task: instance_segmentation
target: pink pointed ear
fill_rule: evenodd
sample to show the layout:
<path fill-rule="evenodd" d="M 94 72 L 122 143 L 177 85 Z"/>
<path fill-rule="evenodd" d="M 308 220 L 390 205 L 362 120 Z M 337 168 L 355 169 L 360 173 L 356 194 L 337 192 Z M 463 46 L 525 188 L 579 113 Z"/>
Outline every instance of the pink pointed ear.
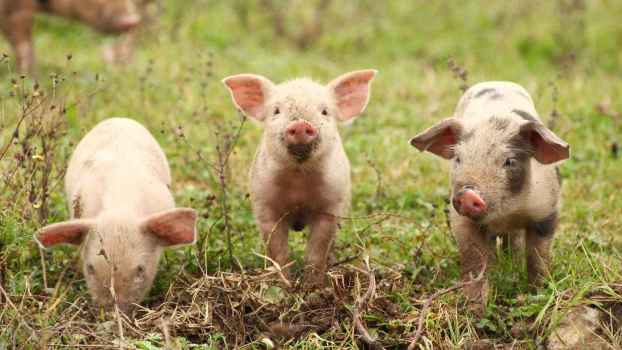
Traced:
<path fill-rule="evenodd" d="M 462 130 L 462 125 L 456 118 L 449 118 L 441 121 L 435 125 L 417 135 L 410 140 L 410 144 L 423 152 L 426 151 L 430 152 L 446 159 L 451 159 L 454 155 L 454 146 L 458 143 Z"/>
<path fill-rule="evenodd" d="M 197 215 L 195 210 L 188 208 L 177 208 L 171 210 L 157 213 L 150 216 L 143 221 L 141 225 L 142 232 L 152 234 L 160 239 L 167 246 L 194 244 L 196 237 L 196 223 Z"/>
<path fill-rule="evenodd" d="M 570 155 L 570 146 L 549 129 L 539 122 L 527 122 L 520 127 L 520 132 L 531 145 L 534 151 L 534 158 L 539 162 L 543 164 L 549 164 L 568 159 Z"/>
<path fill-rule="evenodd" d="M 269 79 L 258 75 L 248 74 L 240 74 L 227 77 L 222 81 L 229 90 L 231 94 L 234 103 L 245 115 L 261 121 L 265 118 L 265 104 L 274 85 Z"/>
<path fill-rule="evenodd" d="M 336 100 L 340 120 L 345 121 L 349 120 L 363 112 L 369 100 L 371 82 L 377 73 L 377 70 L 360 70 L 344 74 L 335 79 L 327 85 L 331 89 Z"/>
<path fill-rule="evenodd" d="M 74 220 L 48 225 L 39 230 L 35 235 L 35 240 L 41 247 L 46 248 L 60 244 L 68 244 L 79 245 L 88 233 L 91 226 L 92 226 L 92 222 L 88 220 L 81 220 Z"/>

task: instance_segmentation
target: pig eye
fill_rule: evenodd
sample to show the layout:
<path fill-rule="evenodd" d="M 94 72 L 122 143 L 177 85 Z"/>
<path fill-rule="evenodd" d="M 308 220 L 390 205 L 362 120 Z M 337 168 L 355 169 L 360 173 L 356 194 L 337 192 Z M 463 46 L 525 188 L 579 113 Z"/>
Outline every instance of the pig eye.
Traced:
<path fill-rule="evenodd" d="M 280 110 L 277 106 L 274 111 L 274 115 L 276 115 L 280 114 Z"/>
<path fill-rule="evenodd" d="M 136 269 L 138 274 L 140 275 L 144 274 L 145 270 L 144 266 L 142 265 L 138 265 Z"/>
<path fill-rule="evenodd" d="M 327 116 L 328 114 L 328 113 L 327 109 L 323 108 L 325 109 L 322 109 L 322 115 Z"/>
<path fill-rule="evenodd" d="M 460 157 L 456 156 L 455 158 L 455 162 L 456 164 L 460 164 L 461 161 Z"/>
<path fill-rule="evenodd" d="M 516 158 L 507 158 L 505 161 L 503 166 L 507 168 L 515 167 L 517 165 L 517 161 Z"/>
<path fill-rule="evenodd" d="M 94 266 L 91 264 L 87 264 L 87 271 L 89 274 L 93 274 L 95 273 Z"/>

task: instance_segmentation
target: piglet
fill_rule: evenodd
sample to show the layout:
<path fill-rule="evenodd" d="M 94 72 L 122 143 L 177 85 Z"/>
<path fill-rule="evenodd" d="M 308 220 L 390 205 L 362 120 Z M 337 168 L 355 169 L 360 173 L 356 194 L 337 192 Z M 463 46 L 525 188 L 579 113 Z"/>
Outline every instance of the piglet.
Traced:
<path fill-rule="evenodd" d="M 530 96 L 524 88 L 512 82 L 484 82 L 476 85 L 467 90 L 460 100 L 453 117 L 443 120 L 411 139 L 410 143 L 421 151 L 427 151 L 451 161 L 451 191 L 450 224 L 459 248 L 462 280 L 467 280 L 481 272 L 486 267 L 494 252 L 492 247 L 498 235 L 511 242 L 524 234 L 529 282 L 536 286 L 547 273 L 550 247 L 559 218 L 561 182 L 558 164 L 569 157 L 569 145 L 547 128 L 540 120 Z M 479 283 L 471 283 L 465 289 L 466 294 L 474 303 L 474 310 L 481 310 L 487 298 L 488 284 L 484 277 Z"/>
<path fill-rule="evenodd" d="M 351 193 L 350 165 L 337 128 L 338 123 L 352 120 L 363 112 L 369 100 L 371 82 L 376 73 L 375 69 L 349 72 L 335 79 L 326 86 L 305 78 L 288 81 L 277 85 L 260 75 L 244 74 L 227 77 L 222 81 L 230 91 L 234 104 L 247 116 L 264 124 L 264 133 L 250 170 L 250 191 L 253 212 L 267 247 L 267 255 L 281 266 L 286 265 L 289 257 L 288 248 L 288 233 L 290 228 L 299 231 L 308 225 L 310 230 L 306 251 L 304 284 L 308 289 L 324 285 L 328 259 L 331 252 L 339 222 L 349 209 Z"/>
<path fill-rule="evenodd" d="M 34 64 L 34 52 L 32 38 L 33 16 L 38 12 L 44 12 L 80 21 L 103 33 L 117 34 L 128 31 L 139 25 L 141 18 L 136 8 L 131 0 L 0 0 L 0 28 L 3 32 L 13 47 L 15 52 L 18 70 L 23 73 L 30 73 Z"/>
<path fill-rule="evenodd" d="M 71 220 L 46 226 L 35 235 L 36 241 L 45 248 L 62 244 L 79 245 L 82 267 L 90 293 L 95 301 L 102 306 L 116 305 L 123 311 L 129 311 L 132 305 L 140 303 L 150 288 L 157 270 L 158 262 L 164 248 L 191 244 L 195 241 L 196 212 L 188 208 L 176 208 L 170 191 L 171 177 L 166 157 L 156 141 L 144 127 L 134 120 L 122 118 L 111 118 L 100 123 L 83 138 L 72 155 L 65 178 L 66 197 L 70 205 Z"/>

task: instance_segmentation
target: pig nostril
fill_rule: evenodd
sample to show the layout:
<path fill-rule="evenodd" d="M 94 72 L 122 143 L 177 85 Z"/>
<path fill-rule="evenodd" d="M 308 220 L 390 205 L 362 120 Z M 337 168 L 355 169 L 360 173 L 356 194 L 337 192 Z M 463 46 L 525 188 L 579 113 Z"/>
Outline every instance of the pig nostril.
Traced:
<path fill-rule="evenodd" d="M 314 130 L 310 129 L 312 128 L 307 128 L 306 131 L 305 131 L 308 136 L 313 136 L 315 134 Z"/>

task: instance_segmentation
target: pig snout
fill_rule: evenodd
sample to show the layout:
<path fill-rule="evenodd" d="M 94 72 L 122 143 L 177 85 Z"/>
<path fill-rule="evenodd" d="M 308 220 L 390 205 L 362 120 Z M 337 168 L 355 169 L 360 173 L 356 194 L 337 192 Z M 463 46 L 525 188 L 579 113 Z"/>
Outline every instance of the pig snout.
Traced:
<path fill-rule="evenodd" d="M 453 198 L 452 203 L 455 209 L 459 214 L 470 218 L 474 220 L 481 219 L 486 213 L 487 207 L 486 203 L 477 192 L 470 187 L 465 187 L 456 194 L 455 194 Z"/>
<path fill-rule="evenodd" d="M 115 20 L 115 29 L 118 31 L 122 32 L 127 31 L 139 25 L 141 21 L 141 19 L 140 15 L 136 14 L 129 14 L 131 15 L 127 15 L 121 16 Z"/>
<path fill-rule="evenodd" d="M 317 131 L 312 125 L 305 121 L 297 121 L 290 123 L 286 130 L 286 141 L 288 144 L 301 145 L 309 144 L 314 141 L 317 137 Z"/>
<path fill-rule="evenodd" d="M 118 16 L 113 16 L 107 19 L 103 18 L 96 26 L 100 32 L 111 34 L 121 34 L 129 31 L 140 25 L 142 18 L 137 14 L 128 14 L 124 15 Z"/>
<path fill-rule="evenodd" d="M 311 156 L 313 152 L 317 147 L 319 139 L 318 130 L 307 121 L 294 121 L 288 125 L 285 131 L 284 142 L 290 155 L 298 162 L 301 163 L 307 161 Z"/>

